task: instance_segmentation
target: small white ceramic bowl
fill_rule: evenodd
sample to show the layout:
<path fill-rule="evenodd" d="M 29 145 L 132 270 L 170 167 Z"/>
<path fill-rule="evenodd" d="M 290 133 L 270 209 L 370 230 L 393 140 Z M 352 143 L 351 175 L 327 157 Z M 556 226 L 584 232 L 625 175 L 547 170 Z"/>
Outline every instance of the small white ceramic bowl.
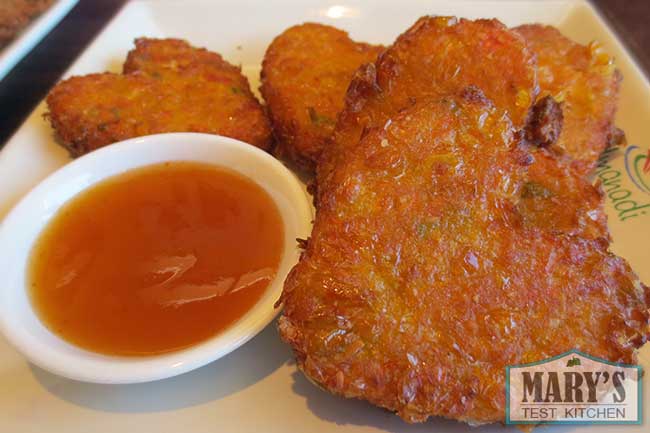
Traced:
<path fill-rule="evenodd" d="M 306 238 L 310 235 L 312 214 L 310 202 L 298 179 L 276 159 L 255 147 L 233 139 L 213 135 L 189 133 L 170 133 L 136 138 L 105 147 L 73 161 L 51 175 L 36 187 L 11 211 L 0 227 L 0 274 L 2 278 L 0 289 L 0 329 L 12 345 L 33 363 L 56 374 L 77 380 L 100 383 L 134 383 L 156 380 L 180 374 L 210 363 L 239 347 L 258 333 L 274 318 L 277 312 L 273 305 L 280 295 L 285 277 L 300 256 L 295 238 Z M 97 182 L 131 169 L 167 161 L 195 161 L 229 168 L 249 177 L 268 192 L 277 205 L 283 219 L 285 232 L 284 252 L 277 275 L 256 305 L 227 330 L 204 342 L 184 350 L 148 357 L 125 357 L 109 356 L 86 351 L 68 343 L 48 330 L 34 312 L 27 293 L 26 278 L 28 260 L 33 243 L 47 223 L 64 203 Z"/>

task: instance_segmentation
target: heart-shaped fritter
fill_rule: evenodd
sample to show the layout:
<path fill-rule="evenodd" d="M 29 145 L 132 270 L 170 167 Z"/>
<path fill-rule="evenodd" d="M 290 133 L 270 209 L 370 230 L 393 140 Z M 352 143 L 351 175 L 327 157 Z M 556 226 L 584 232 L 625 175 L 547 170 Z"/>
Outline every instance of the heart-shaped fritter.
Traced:
<path fill-rule="evenodd" d="M 278 324 L 282 338 L 292 346 L 300 369 L 322 388 L 346 397 L 364 399 L 395 412 L 409 422 L 424 421 L 430 416 L 441 416 L 475 424 L 504 421 L 505 412 L 505 366 L 543 360 L 574 348 L 613 361 L 635 363 L 634 350 L 648 338 L 650 294 L 625 261 L 607 251 L 608 241 L 590 231 L 580 232 L 580 223 L 557 215 L 559 230 L 539 214 L 553 198 L 559 184 L 538 185 L 539 177 L 565 176 L 555 168 L 530 163 L 547 153 L 531 153 L 520 145 L 508 116 L 485 100 L 448 97 L 440 101 L 420 101 L 390 117 L 386 125 L 368 129 L 333 170 L 320 198 L 313 231 L 302 257 L 286 281 L 282 299 L 285 308 Z M 571 177 L 575 194 L 593 187 L 577 176 Z M 579 221 L 590 221 L 589 209 L 573 210 Z M 556 207 L 573 207 L 562 195 L 554 197 Z"/>
<path fill-rule="evenodd" d="M 172 132 L 199 132 L 223 135 L 241 140 L 266 150 L 271 144 L 270 125 L 261 106 L 252 93 L 247 80 L 236 67 L 224 61 L 218 54 L 192 47 L 184 41 L 171 39 L 161 40 L 139 39 L 136 43 L 136 49 L 130 53 L 125 68 L 126 74 L 103 73 L 69 78 L 56 85 L 47 97 L 48 116 L 62 143 L 74 157 L 120 140 L 157 133 Z"/>

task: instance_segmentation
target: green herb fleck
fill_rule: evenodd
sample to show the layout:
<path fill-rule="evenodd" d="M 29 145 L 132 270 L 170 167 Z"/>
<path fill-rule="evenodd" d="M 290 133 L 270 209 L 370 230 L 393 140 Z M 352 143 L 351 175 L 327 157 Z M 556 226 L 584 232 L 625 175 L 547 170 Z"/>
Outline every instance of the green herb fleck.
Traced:
<path fill-rule="evenodd" d="M 535 182 L 526 182 L 522 188 L 521 197 L 524 198 L 544 198 L 544 199 L 552 197 L 554 195 L 552 191 L 540 184 Z"/>
<path fill-rule="evenodd" d="M 415 226 L 415 230 L 418 237 L 422 239 L 432 234 L 436 230 L 440 229 L 440 221 L 437 217 L 429 220 L 420 222 Z"/>
<path fill-rule="evenodd" d="M 308 111 L 311 122 L 317 125 L 334 125 L 335 121 L 329 117 L 322 115 L 318 114 L 314 108 L 312 107 L 308 107 Z"/>
<path fill-rule="evenodd" d="M 230 88 L 232 93 L 235 94 L 240 95 L 238 94 L 243 94 L 243 90 L 237 87 L 233 86 Z"/>

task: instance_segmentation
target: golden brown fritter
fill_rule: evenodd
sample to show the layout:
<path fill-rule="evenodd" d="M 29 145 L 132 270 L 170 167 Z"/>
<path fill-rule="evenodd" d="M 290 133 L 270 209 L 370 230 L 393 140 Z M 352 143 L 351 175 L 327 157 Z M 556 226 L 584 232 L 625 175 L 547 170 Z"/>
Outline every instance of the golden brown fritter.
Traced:
<path fill-rule="evenodd" d="M 384 125 L 368 129 L 356 146 L 348 147 L 323 188 L 313 231 L 302 258 L 287 279 L 283 294 L 284 312 L 278 323 L 282 338 L 292 346 L 300 369 L 312 380 L 329 391 L 350 398 L 361 398 L 396 412 L 408 422 L 423 421 L 435 415 L 476 424 L 505 421 L 505 366 L 541 360 L 574 348 L 612 361 L 635 362 L 634 350 L 648 337 L 650 290 L 640 283 L 625 261 L 607 252 L 608 241 L 584 226 L 602 209 L 574 209 L 577 218 L 565 219 L 561 207 L 573 207 L 572 196 L 555 195 L 565 181 L 574 184 L 574 194 L 581 190 L 598 192 L 581 177 L 556 171 L 571 169 L 555 163 L 544 150 L 531 152 L 518 143 L 517 132 L 504 112 L 470 93 L 458 98 L 448 96 L 438 102 L 422 100 L 390 117 Z M 542 218 L 550 199 L 559 209 L 559 231 Z"/>
<path fill-rule="evenodd" d="M 537 90 L 535 58 L 529 52 L 522 37 L 507 28 L 497 20 L 469 20 L 452 17 L 423 17 L 397 39 L 378 59 L 376 64 L 360 68 L 352 82 L 346 96 L 346 103 L 333 136 L 333 142 L 324 153 L 318 172 L 318 188 L 339 157 L 344 158 L 349 148 L 355 146 L 364 129 L 385 124 L 391 115 L 423 98 L 437 98 L 457 94 L 470 86 L 481 89 L 482 93 L 508 114 L 517 128 L 522 127 L 527 119 L 529 107 L 535 101 Z"/>
<path fill-rule="evenodd" d="M 136 49 L 130 53 L 125 68 L 126 74 L 103 73 L 71 78 L 56 85 L 48 95 L 49 119 L 62 142 L 74 157 L 114 142 L 134 137 L 163 132 L 199 132 L 223 135 L 241 140 L 266 150 L 271 145 L 271 132 L 268 120 L 261 106 L 252 93 L 247 80 L 237 68 L 227 63 L 217 54 L 194 48 L 183 41 L 171 39 L 163 40 L 137 39 Z"/>
<path fill-rule="evenodd" d="M 16 34 L 29 24 L 31 20 L 48 8 L 52 4 L 54 0 L 2 0 L 0 3 L 0 48 L 4 46 L 16 36 Z"/>
<path fill-rule="evenodd" d="M 578 44 L 565 37 L 555 27 L 534 24 L 519 26 L 514 30 L 524 37 L 532 51 L 537 55 L 538 65 L 538 78 L 542 97 L 548 94 L 561 103 L 564 117 L 564 125 L 558 141 L 551 149 L 557 154 L 570 162 L 581 174 L 586 175 L 595 168 L 599 156 L 607 145 L 608 137 L 612 131 L 621 76 L 613 63 L 613 59 L 606 54 L 594 43 L 587 46 Z"/>
<path fill-rule="evenodd" d="M 383 47 L 352 41 L 346 32 L 327 25 L 312 23 L 306 23 L 288 29 L 274 39 L 266 51 L 261 72 L 261 92 L 267 104 L 277 142 L 275 154 L 292 161 L 304 169 L 313 171 L 318 158 L 334 128 L 338 114 L 343 107 L 345 92 L 356 69 L 363 64 L 373 62 Z"/>

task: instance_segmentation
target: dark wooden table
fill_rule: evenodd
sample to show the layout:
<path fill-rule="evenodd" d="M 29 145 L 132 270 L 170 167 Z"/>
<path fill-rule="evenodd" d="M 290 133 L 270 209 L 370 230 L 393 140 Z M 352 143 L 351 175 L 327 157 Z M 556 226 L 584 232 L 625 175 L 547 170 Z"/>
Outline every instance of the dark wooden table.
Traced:
<path fill-rule="evenodd" d="M 27 56 L 0 83 L 0 148 L 6 142 L 61 75 L 127 0 L 81 0 L 78 4 L 62 22 Z M 644 70 L 650 74 L 650 27 L 647 23 L 650 19 L 650 0 L 593 0 L 606 19 L 618 33 Z"/>

